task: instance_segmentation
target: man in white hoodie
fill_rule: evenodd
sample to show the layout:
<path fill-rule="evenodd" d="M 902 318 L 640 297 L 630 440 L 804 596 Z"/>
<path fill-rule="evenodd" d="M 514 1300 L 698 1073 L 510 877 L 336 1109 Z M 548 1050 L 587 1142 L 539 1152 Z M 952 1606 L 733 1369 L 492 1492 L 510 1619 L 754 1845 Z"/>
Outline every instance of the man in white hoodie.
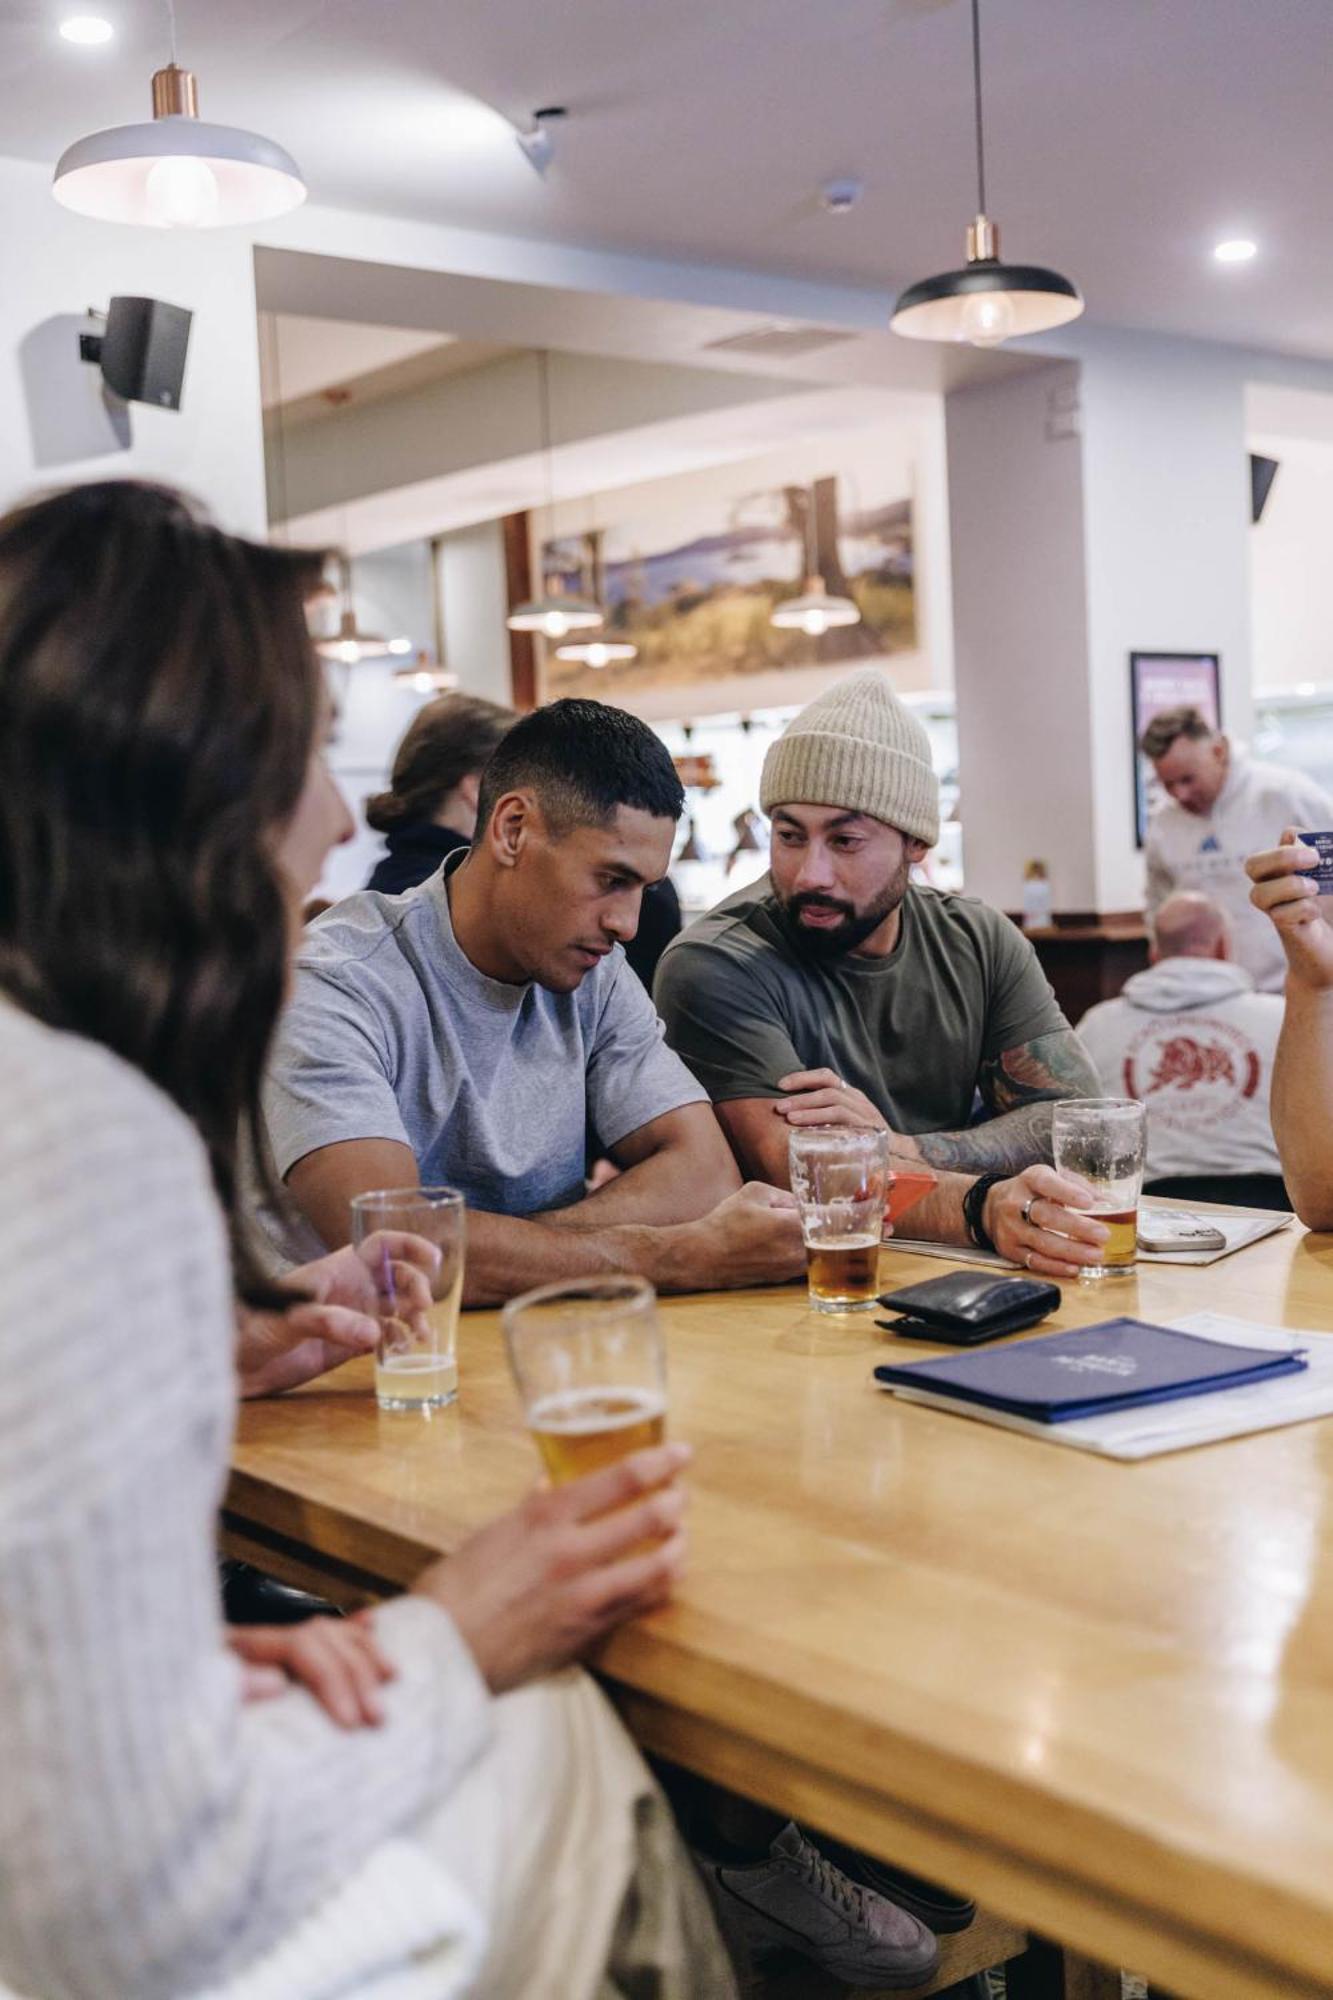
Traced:
<path fill-rule="evenodd" d="M 1148 917 L 1153 921 L 1167 897 L 1180 890 L 1194 890 L 1215 898 L 1232 926 L 1232 953 L 1261 992 L 1281 993 L 1286 971 L 1285 957 L 1274 927 L 1250 904 L 1245 862 L 1249 855 L 1274 847 L 1285 826 L 1311 830 L 1333 827 L 1333 800 L 1302 772 L 1253 760 L 1237 751 L 1194 707 L 1178 707 L 1155 716 L 1143 734 L 1140 746 L 1170 798 L 1150 819 L 1146 844 Z"/>
<path fill-rule="evenodd" d="M 1251 975 L 1231 960 L 1230 925 L 1220 904 L 1198 892 L 1183 892 L 1166 900 L 1156 914 L 1151 967 L 1129 979 L 1121 996 L 1092 1007 L 1078 1028 L 1107 1095 L 1135 1097 L 1147 1105 L 1147 1186 L 1156 1193 L 1273 1207 L 1288 1207 L 1269 1111 L 1270 1081 L 1285 1007 L 1278 995 L 1256 992 Z"/>

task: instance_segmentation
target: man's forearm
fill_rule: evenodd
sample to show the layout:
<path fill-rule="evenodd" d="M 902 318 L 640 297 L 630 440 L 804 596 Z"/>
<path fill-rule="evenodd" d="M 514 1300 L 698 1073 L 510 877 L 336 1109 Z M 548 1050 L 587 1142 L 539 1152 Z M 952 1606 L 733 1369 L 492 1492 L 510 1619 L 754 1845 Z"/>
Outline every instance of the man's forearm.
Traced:
<path fill-rule="evenodd" d="M 628 1167 L 584 1199 L 565 1208 L 545 1212 L 541 1220 L 562 1231 L 603 1229 L 624 1224 L 642 1224 L 650 1218 L 654 1225 L 694 1221 L 701 1218 L 740 1186 L 740 1177 L 728 1148 L 720 1142 L 713 1157 L 702 1161 L 687 1148 L 672 1148 Z"/>
<path fill-rule="evenodd" d="M 1271 1116 L 1285 1180 L 1300 1219 L 1314 1229 L 1333 1229 L 1333 1013 L 1333 989 L 1317 990 L 1289 979 L 1285 1015 L 1275 1060 L 1271 1098 Z"/>
<path fill-rule="evenodd" d="M 976 1177 L 972 1174 L 942 1172 L 933 1191 L 905 1213 L 894 1232 L 900 1236 L 957 1245 L 968 1245 L 971 1240 L 964 1221 L 962 1204 L 963 1196 Z"/>
<path fill-rule="evenodd" d="M 548 1219 L 534 1220 L 468 1209 L 464 1304 L 470 1306 L 497 1305 L 528 1289 L 547 1282 L 606 1274 L 642 1275 L 661 1290 L 680 1290 L 708 1279 L 686 1272 L 681 1227 L 623 1224 L 600 1228 L 556 1228 Z"/>
<path fill-rule="evenodd" d="M 973 1177 L 983 1171 L 1015 1174 L 1032 1165 L 1051 1162 L 1053 1100 L 1042 1100 L 1019 1108 L 962 1131 L 919 1134 L 910 1142 L 929 1165 Z"/>

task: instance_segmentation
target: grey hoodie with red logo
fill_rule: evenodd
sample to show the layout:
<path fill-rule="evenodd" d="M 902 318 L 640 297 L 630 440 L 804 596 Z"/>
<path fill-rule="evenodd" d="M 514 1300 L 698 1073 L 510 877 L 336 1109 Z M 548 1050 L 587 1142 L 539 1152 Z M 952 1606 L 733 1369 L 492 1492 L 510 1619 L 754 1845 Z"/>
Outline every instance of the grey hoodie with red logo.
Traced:
<path fill-rule="evenodd" d="M 1255 992 L 1251 975 L 1238 965 L 1211 958 L 1171 957 L 1130 978 L 1120 997 L 1092 1007 L 1077 1029 L 1108 1095 L 1138 1098 L 1148 1109 L 1147 1179 L 1184 1175 L 1280 1175 L 1281 1168 L 1270 1124 L 1269 1099 L 1273 1061 L 1285 1006 L 1276 994 Z"/>

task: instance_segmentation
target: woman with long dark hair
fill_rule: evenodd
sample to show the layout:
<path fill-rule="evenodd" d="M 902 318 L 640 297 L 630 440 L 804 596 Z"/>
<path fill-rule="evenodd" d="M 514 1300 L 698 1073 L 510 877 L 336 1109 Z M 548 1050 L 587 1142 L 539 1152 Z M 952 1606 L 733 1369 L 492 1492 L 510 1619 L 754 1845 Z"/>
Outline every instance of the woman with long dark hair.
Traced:
<path fill-rule="evenodd" d="M 668 1839 L 647 1774 L 591 1683 L 578 1673 L 545 1678 L 613 1624 L 663 1599 L 681 1560 L 679 1448 L 665 1448 L 530 1503 L 484 1530 L 346 1642 L 371 1660 L 376 1693 L 347 1708 L 309 1691 L 298 1655 L 266 1653 L 266 1696 L 221 1627 L 213 1546 L 241 1365 L 250 1387 L 278 1388 L 364 1340 L 368 1271 L 347 1252 L 310 1275 L 315 1302 L 299 1308 L 264 1280 L 250 1247 L 236 1192 L 302 901 L 347 816 L 319 756 L 321 689 L 303 618 L 312 559 L 227 537 L 170 491 L 125 482 L 84 487 L 33 503 L 0 522 L 0 1571 L 0 1980 L 32 2000 L 179 2000 L 185 1995 L 306 1999 L 616 1993 L 644 1899 L 625 1894 L 648 1844 Z M 682 1945 L 659 1993 L 731 1990 L 692 1886 L 670 1858 L 655 1874 Z"/>

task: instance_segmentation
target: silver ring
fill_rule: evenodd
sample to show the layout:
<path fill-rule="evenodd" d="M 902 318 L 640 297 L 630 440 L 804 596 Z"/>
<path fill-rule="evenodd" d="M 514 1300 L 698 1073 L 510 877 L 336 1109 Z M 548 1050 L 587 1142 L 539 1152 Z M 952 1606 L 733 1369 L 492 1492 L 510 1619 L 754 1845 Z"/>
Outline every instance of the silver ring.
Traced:
<path fill-rule="evenodd" d="M 1024 1203 L 1020 1212 L 1022 1222 L 1026 1225 L 1031 1223 L 1031 1215 L 1037 1196 L 1032 1195 Z"/>
<path fill-rule="evenodd" d="M 1032 1266 L 1032 1261 L 1033 1251 L 1025 1252 L 1024 1263 L 1026 1269 L 1031 1270 Z"/>

